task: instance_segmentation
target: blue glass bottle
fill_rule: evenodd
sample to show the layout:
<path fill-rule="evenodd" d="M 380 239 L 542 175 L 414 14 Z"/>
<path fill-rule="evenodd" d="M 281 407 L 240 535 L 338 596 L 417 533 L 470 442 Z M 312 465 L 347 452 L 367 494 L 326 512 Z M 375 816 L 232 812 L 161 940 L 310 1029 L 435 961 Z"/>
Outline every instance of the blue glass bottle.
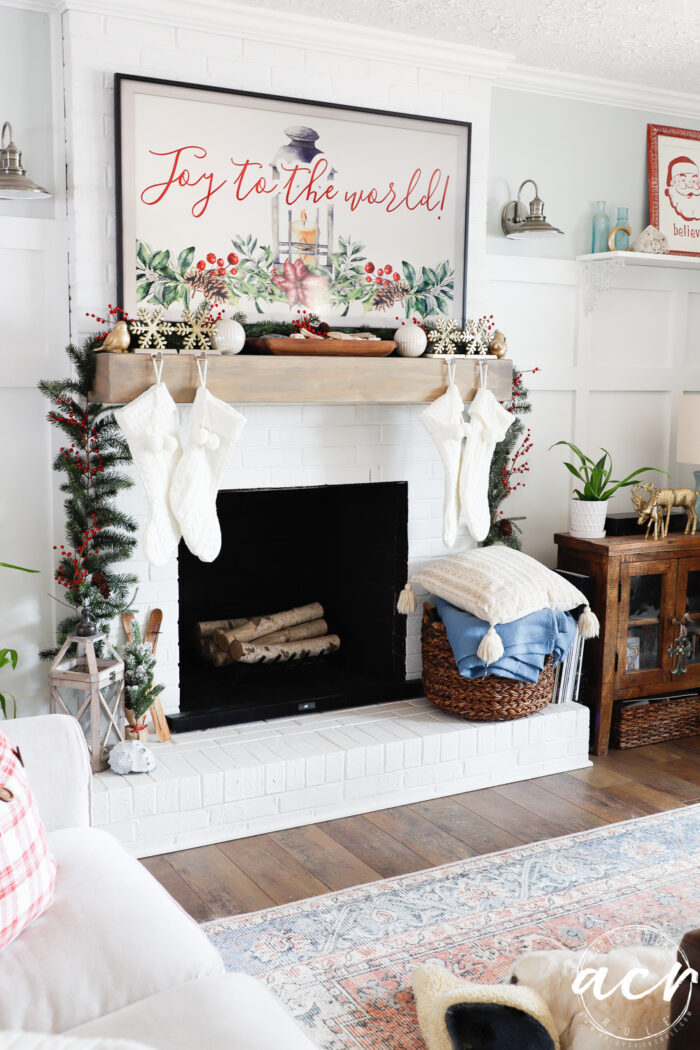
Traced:
<path fill-rule="evenodd" d="M 616 251 L 625 251 L 629 248 L 630 235 L 624 230 L 618 230 L 615 234 L 614 243 Z M 618 207 L 617 216 L 615 226 L 620 226 L 629 227 L 629 209 L 626 207 Z"/>
<path fill-rule="evenodd" d="M 596 253 L 608 251 L 608 238 L 610 230 L 610 221 L 605 209 L 606 205 L 606 201 L 597 201 L 592 226 L 592 252 Z"/>

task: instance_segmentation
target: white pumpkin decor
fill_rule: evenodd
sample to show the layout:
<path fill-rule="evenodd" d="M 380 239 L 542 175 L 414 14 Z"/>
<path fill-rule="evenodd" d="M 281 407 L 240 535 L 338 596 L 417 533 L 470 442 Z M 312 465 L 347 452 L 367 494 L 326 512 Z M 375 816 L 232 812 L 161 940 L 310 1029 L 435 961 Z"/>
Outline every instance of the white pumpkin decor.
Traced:
<path fill-rule="evenodd" d="M 396 343 L 398 352 L 401 356 L 408 357 L 417 357 L 423 354 L 427 345 L 427 336 L 423 328 L 417 324 L 410 322 L 400 326 L 396 331 L 394 335 L 394 339 Z"/>
<path fill-rule="evenodd" d="M 212 341 L 214 348 L 224 354 L 235 355 L 243 349 L 246 337 L 244 328 L 239 322 L 233 319 L 223 319 L 216 322 L 212 330 Z"/>

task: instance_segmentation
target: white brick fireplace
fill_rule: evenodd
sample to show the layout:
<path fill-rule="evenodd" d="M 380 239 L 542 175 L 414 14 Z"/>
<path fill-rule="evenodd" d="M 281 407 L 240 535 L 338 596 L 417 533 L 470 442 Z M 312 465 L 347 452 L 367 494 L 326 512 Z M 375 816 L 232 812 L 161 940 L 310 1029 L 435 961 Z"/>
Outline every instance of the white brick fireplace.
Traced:
<path fill-rule="evenodd" d="M 73 339 L 90 333 L 84 314 L 101 313 L 116 297 L 116 240 L 113 79 L 117 72 L 468 121 L 472 124 L 469 218 L 468 313 L 474 318 L 486 311 L 486 206 L 490 98 L 493 79 L 509 64 L 509 56 L 445 44 L 434 50 L 419 39 L 344 25 L 341 31 L 316 20 L 218 4 L 150 3 L 147 12 L 135 1 L 69 5 L 63 10 L 57 52 L 64 55 L 70 285 Z M 577 706 L 550 708 L 529 720 L 498 725 L 465 723 L 446 717 L 422 700 L 177 735 L 172 743 L 156 746 L 160 766 L 153 774 L 120 778 L 109 772 L 97 778 L 94 800 L 95 823 L 111 828 L 139 856 L 215 841 L 587 765 L 587 712 Z M 442 472 L 436 451 L 417 419 L 419 406 L 361 405 L 246 405 L 247 426 L 227 468 L 222 487 L 231 489 L 407 481 L 409 569 L 444 552 L 441 540 Z M 165 614 L 158 652 L 158 679 L 165 684 L 165 711 L 179 710 L 177 562 L 155 570 L 137 553 L 132 565 L 139 577 L 137 608 L 143 620 L 149 608 L 160 607 Z M 405 673 L 413 679 L 420 675 L 419 615 L 409 618 Z M 142 523 L 146 513 L 139 483 L 124 504 Z M 189 409 L 179 410 L 186 429 Z"/>

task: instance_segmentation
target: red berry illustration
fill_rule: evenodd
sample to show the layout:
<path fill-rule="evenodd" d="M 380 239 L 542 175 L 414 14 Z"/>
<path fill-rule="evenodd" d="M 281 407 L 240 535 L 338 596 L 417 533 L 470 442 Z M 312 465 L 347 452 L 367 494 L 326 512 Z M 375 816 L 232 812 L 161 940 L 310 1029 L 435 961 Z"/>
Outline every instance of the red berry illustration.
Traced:
<path fill-rule="evenodd" d="M 387 275 L 391 273 L 393 269 L 393 265 L 388 264 L 384 266 L 384 271 Z"/>
<path fill-rule="evenodd" d="M 224 266 L 224 262 L 223 258 L 217 258 L 217 260 L 216 261 L 218 266 L 220 267 Z"/>
<path fill-rule="evenodd" d="M 206 266 L 206 262 L 203 260 L 199 260 L 196 265 L 197 265 L 197 269 L 202 270 L 204 270 Z"/>
<path fill-rule="evenodd" d="M 236 266 L 239 261 L 239 257 L 234 252 L 228 253 L 227 260 L 231 265 Z"/>
<path fill-rule="evenodd" d="M 366 282 L 370 283 L 372 280 L 372 279 L 371 275 L 368 274 L 366 278 Z"/>
<path fill-rule="evenodd" d="M 393 280 L 395 281 L 399 281 L 401 278 L 400 274 L 398 272 L 394 272 L 393 275 Z"/>
<path fill-rule="evenodd" d="M 237 273 L 237 268 L 234 266 L 233 265 L 230 269 L 230 273 L 234 275 Z"/>
<path fill-rule="evenodd" d="M 368 261 L 365 265 L 365 269 L 366 273 L 370 274 L 374 272 L 375 267 L 373 263 Z"/>
<path fill-rule="evenodd" d="M 206 255 L 207 261 L 211 264 L 215 264 L 217 260 L 217 259 L 216 255 L 212 252 L 211 252 Z"/>
<path fill-rule="evenodd" d="M 220 266 L 219 268 L 218 266 L 217 272 L 219 276 L 223 276 L 226 272 L 224 267 Z"/>
<path fill-rule="evenodd" d="M 382 278 L 382 277 L 377 276 L 376 280 L 376 284 L 378 285 L 382 285 L 384 282 Z"/>

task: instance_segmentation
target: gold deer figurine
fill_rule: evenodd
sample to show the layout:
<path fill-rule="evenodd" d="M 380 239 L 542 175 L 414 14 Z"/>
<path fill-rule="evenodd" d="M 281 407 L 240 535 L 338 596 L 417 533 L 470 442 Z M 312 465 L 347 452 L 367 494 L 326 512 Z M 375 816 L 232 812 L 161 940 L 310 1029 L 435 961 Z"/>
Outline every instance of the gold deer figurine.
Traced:
<path fill-rule="evenodd" d="M 651 481 L 632 488 L 631 495 L 633 505 L 638 514 L 638 525 L 647 522 L 646 538 L 653 524 L 654 539 L 667 537 L 672 507 L 680 507 L 686 510 L 687 517 L 685 534 L 695 535 L 698 519 L 695 508 L 696 500 L 700 492 L 689 488 L 657 490 Z"/>

